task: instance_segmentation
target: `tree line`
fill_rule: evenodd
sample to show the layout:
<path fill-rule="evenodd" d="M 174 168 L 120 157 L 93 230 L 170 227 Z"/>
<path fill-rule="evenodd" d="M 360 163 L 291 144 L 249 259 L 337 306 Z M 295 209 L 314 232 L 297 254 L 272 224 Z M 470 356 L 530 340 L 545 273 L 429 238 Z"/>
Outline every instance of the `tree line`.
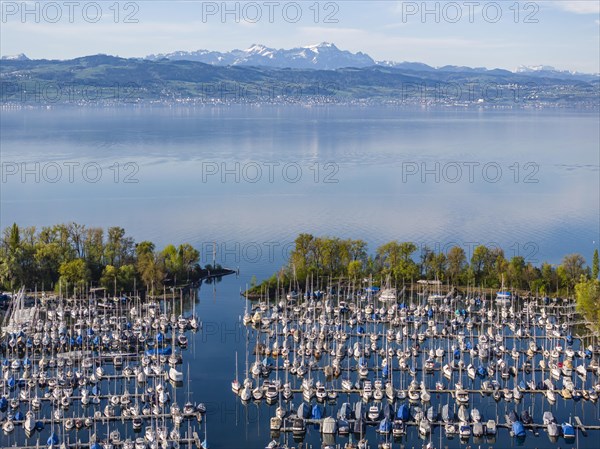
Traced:
<path fill-rule="evenodd" d="M 538 266 L 526 261 L 523 256 L 506 257 L 502 248 L 477 245 L 469 259 L 463 247 L 454 246 L 443 252 L 437 252 L 426 246 L 420 248 L 413 242 L 392 241 L 379 246 L 373 255 L 368 255 L 366 242 L 362 240 L 342 239 L 335 237 L 317 237 L 303 232 L 296 238 L 286 267 L 280 272 L 279 281 L 297 280 L 303 282 L 308 279 L 325 278 L 345 278 L 351 281 L 358 281 L 371 276 L 375 282 L 383 283 L 389 278 L 394 285 L 401 285 L 421 279 L 437 280 L 452 285 L 468 285 L 489 288 L 500 288 L 503 281 L 506 288 L 525 290 L 544 295 L 574 293 L 575 286 L 582 279 L 598 279 L 598 250 L 594 253 L 592 267 L 587 266 L 584 257 L 579 254 L 567 254 L 557 266 L 544 262 Z M 270 286 L 277 282 L 277 275 L 266 281 Z"/>
<path fill-rule="evenodd" d="M 541 295 L 576 295 L 579 309 L 593 321 L 600 323 L 600 291 L 598 250 L 594 251 L 591 268 L 580 254 L 567 254 L 557 266 L 544 262 L 537 266 L 520 256 L 506 257 L 501 248 L 477 245 L 469 259 L 461 246 L 453 246 L 446 252 L 436 252 L 426 246 L 419 249 L 414 242 L 392 241 L 379 246 L 373 255 L 368 255 L 366 241 L 333 237 L 317 237 L 303 232 L 297 237 L 287 265 L 278 273 L 254 289 L 274 288 L 278 282 L 305 281 L 309 279 L 345 279 L 358 282 L 368 277 L 382 284 L 389 278 L 394 285 L 401 285 L 421 279 L 436 279 L 453 286 L 475 286 L 487 288 L 499 288 L 504 280 L 505 288 L 525 290 Z M 199 252 L 188 243 L 177 246 L 170 244 L 158 251 L 153 243 L 147 240 L 137 243 L 120 227 L 98 228 L 72 223 L 43 227 L 39 230 L 34 227 L 19 227 L 16 223 L 3 230 L 0 245 L 0 288 L 13 290 L 25 284 L 26 288 L 70 292 L 83 292 L 90 287 L 102 286 L 114 294 L 142 289 L 154 294 L 155 290 L 162 291 L 163 286 L 199 280 L 206 271 L 219 270 L 221 266 L 200 268 Z"/>
<path fill-rule="evenodd" d="M 114 294 L 142 289 L 152 293 L 156 288 L 160 291 L 165 284 L 174 284 L 199 280 L 202 270 L 199 264 L 199 252 L 188 243 L 177 246 L 170 244 L 159 252 L 151 241 L 136 242 L 120 227 L 109 227 L 106 231 L 99 227 L 89 227 L 75 223 L 61 224 L 41 228 L 29 227 L 19 227 L 16 223 L 3 230 L 0 251 L 0 288 L 13 290 L 22 286 L 46 290 L 83 291 L 90 286 L 103 287 Z"/>

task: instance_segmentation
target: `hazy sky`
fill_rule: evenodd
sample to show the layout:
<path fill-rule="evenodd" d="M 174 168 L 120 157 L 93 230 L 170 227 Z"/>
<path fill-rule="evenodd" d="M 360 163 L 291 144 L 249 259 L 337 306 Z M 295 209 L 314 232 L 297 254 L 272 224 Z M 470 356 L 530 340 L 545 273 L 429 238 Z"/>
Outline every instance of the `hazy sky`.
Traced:
<path fill-rule="evenodd" d="M 511 1 L 334 1 L 267 1 L 245 2 L 153 1 L 118 2 L 111 0 L 106 2 L 68 1 L 19 2 L 3 1 L 0 28 L 0 55 L 24 53 L 31 58 L 63 59 L 100 53 L 131 57 L 181 50 L 207 49 L 224 51 L 236 48 L 245 49 L 255 42 L 278 48 L 290 48 L 327 41 L 354 52 L 363 51 L 377 60 L 418 61 L 437 66 L 449 64 L 513 69 L 520 65 L 552 65 L 556 68 L 600 73 L 600 0 Z"/>

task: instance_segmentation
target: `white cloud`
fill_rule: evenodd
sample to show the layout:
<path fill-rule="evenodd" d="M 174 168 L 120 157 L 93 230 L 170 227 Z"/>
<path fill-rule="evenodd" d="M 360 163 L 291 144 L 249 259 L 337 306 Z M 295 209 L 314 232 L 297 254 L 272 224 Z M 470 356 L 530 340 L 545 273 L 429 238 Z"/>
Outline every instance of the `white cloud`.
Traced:
<path fill-rule="evenodd" d="M 551 3 L 555 6 L 566 11 L 578 14 L 600 14 L 600 2 L 596 0 L 559 0 Z"/>

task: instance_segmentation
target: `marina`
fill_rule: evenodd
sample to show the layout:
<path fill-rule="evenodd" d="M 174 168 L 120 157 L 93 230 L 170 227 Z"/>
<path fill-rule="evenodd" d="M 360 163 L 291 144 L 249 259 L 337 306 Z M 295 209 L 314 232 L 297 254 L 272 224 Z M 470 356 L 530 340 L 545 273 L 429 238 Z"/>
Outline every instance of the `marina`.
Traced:
<path fill-rule="evenodd" d="M 528 433 L 535 439 L 546 433 L 549 444 L 571 444 L 599 434 L 598 397 L 600 390 L 600 349 L 597 336 L 584 323 L 572 299 L 526 296 L 508 292 L 477 289 L 462 292 L 452 289 L 446 294 L 436 294 L 421 286 L 398 289 L 372 287 L 372 280 L 368 286 L 326 284 L 306 291 L 278 288 L 276 296 L 248 299 L 241 320 L 247 331 L 244 369 L 239 370 L 236 355 L 236 375 L 231 388 L 242 404 L 266 404 L 270 414 L 271 439 L 266 448 L 291 447 L 302 442 L 309 427 L 321 434 L 323 447 L 378 447 L 408 446 L 415 436 L 427 448 L 444 447 L 456 438 L 462 444 L 474 443 L 494 445 L 504 431 L 510 439 L 524 443 Z"/>
<path fill-rule="evenodd" d="M 244 309 L 238 320 L 246 352 L 235 355 L 235 376 L 230 387 L 240 406 L 266 409 L 270 436 L 265 448 L 320 447 L 366 448 L 403 446 L 446 447 L 450 442 L 496 445 L 505 436 L 518 443 L 545 435 L 550 445 L 593 438 L 600 430 L 598 408 L 600 389 L 600 348 L 596 336 L 578 313 L 573 299 L 511 295 L 508 299 L 483 289 L 438 294 L 419 284 L 393 290 L 337 283 L 304 292 L 281 288 L 273 298 L 243 299 Z M 198 343 L 205 340 L 193 297 L 184 301 L 182 291 L 151 298 L 106 295 L 104 289 L 90 291 L 86 297 L 65 297 L 21 290 L 13 296 L 2 324 L 2 393 L 0 400 L 2 447 L 107 449 L 208 448 L 207 423 L 211 406 L 191 399 L 189 366 Z"/>
<path fill-rule="evenodd" d="M 206 410 L 205 404 L 190 401 L 188 338 L 193 341 L 192 334 L 201 330 L 202 325 L 195 313 L 183 316 L 183 293 L 177 298 L 174 294 L 167 299 L 166 290 L 162 298 L 108 297 L 104 289 L 95 289 L 86 296 L 66 298 L 60 295 L 27 294 L 23 287 L 12 299 L 4 319 L 0 349 L 2 353 L 2 381 L 0 403 L 1 446 L 25 448 L 64 448 L 77 447 L 93 449 L 208 448 Z"/>

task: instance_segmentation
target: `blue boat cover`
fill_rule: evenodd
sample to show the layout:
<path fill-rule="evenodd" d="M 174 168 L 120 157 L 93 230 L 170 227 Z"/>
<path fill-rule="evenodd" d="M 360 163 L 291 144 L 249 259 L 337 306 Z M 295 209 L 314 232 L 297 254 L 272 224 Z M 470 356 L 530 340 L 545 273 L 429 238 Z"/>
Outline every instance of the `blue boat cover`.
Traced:
<path fill-rule="evenodd" d="M 162 348 L 150 349 L 146 350 L 145 353 L 148 356 L 159 355 L 163 355 L 167 356 L 172 354 L 172 348 L 169 346 L 164 347 L 166 348 Z"/>
<path fill-rule="evenodd" d="M 382 433 L 389 433 L 391 429 L 391 423 L 387 417 L 384 417 L 380 423 L 379 427 L 379 431 Z"/>
<path fill-rule="evenodd" d="M 312 414 L 311 418 L 317 420 L 322 419 L 323 415 L 321 407 L 317 404 L 315 404 L 312 409 Z"/>
<path fill-rule="evenodd" d="M 563 423 L 562 425 L 563 435 L 566 438 L 571 438 L 575 437 L 575 432 L 574 428 L 571 424 L 567 423 Z"/>
<path fill-rule="evenodd" d="M 57 445 L 59 440 L 57 435 L 53 432 L 52 432 L 47 441 L 47 444 L 48 446 L 53 445 Z"/>
<path fill-rule="evenodd" d="M 402 420 L 403 421 L 408 421 L 410 417 L 410 411 L 408 407 L 404 404 L 401 404 L 397 412 L 397 418 Z"/>
<path fill-rule="evenodd" d="M 522 437 L 526 435 L 525 430 L 523 424 L 519 421 L 515 421 L 512 425 L 512 430 L 515 436 L 518 437 Z"/>

